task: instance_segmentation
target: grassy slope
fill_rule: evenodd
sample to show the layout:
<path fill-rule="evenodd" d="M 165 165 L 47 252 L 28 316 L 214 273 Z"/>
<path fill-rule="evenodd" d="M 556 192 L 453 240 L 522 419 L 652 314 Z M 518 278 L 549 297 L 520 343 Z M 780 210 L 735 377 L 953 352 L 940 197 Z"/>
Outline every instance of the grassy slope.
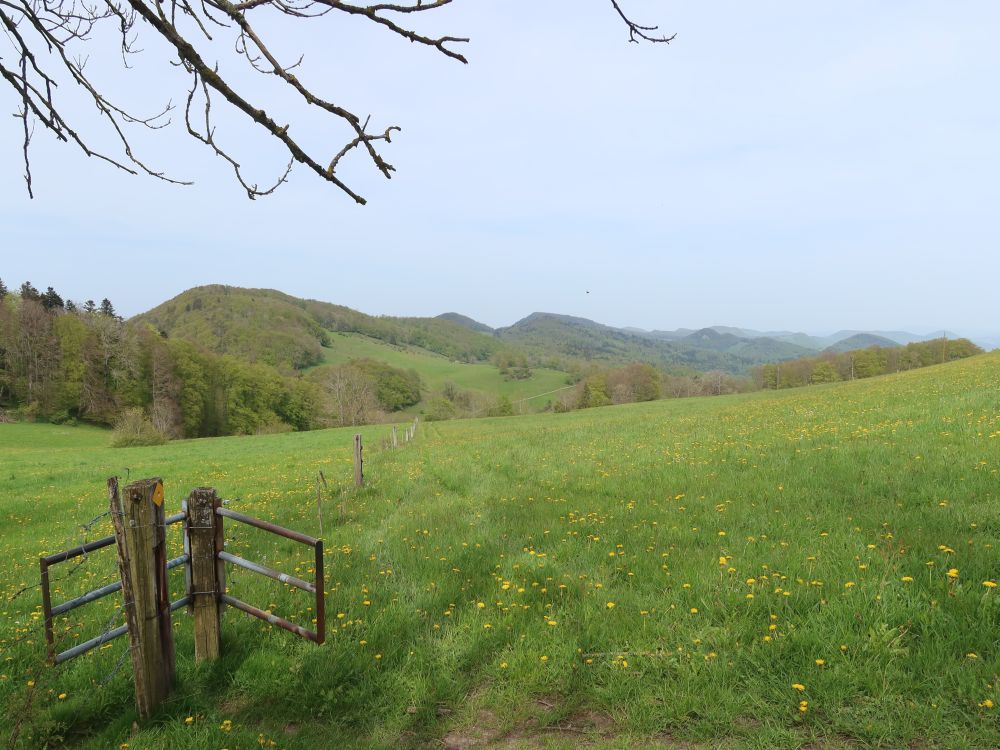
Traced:
<path fill-rule="evenodd" d="M 46 726 L 83 747 L 249 748 L 270 740 L 285 748 L 450 746 L 505 737 L 520 746 L 576 747 L 585 736 L 613 748 L 658 741 L 665 747 L 996 747 L 1000 742 L 996 711 L 980 705 L 988 698 L 1000 704 L 1000 591 L 981 584 L 1000 579 L 997 446 L 1000 439 L 1000 355 L 994 354 L 896 376 L 787 392 L 624 406 L 569 414 L 423 425 L 416 444 L 395 452 L 368 452 L 369 485 L 361 491 L 344 490 L 349 514 L 339 522 L 328 503 L 327 526 L 330 642 L 320 649 L 231 612 L 224 620 L 226 658 L 215 667 L 194 667 L 189 619 L 176 616 L 179 694 L 155 723 L 129 738 L 132 710 L 128 668 L 96 687 L 118 660 L 123 644 L 55 669 L 43 667 L 38 631 L 19 632 L 39 600 L 34 591 L 3 607 L 0 638 L 23 637 L 0 668 L 4 728 L 24 716 L 24 747 L 36 747 Z M 163 475 L 173 510 L 178 492 L 198 484 L 214 484 L 245 511 L 315 533 L 314 471 L 347 485 L 351 430 L 176 443 L 160 448 L 111 451 L 100 433 L 83 434 L 88 446 L 49 450 L 44 426 L 0 425 L 4 587 L 10 593 L 37 577 L 37 554 L 65 546 L 73 524 L 104 510 L 103 478 L 127 464 L 134 476 Z M 311 618 L 306 597 L 239 571 L 229 581 L 238 596 L 300 621 Z M 293 573 L 309 574 L 303 550 L 243 528 L 228 528 L 234 550 Z M 79 609 L 60 626 L 62 644 L 90 636 L 111 612 L 111 600 Z M 96 555 L 64 589 L 111 580 L 113 561 Z M 372 446 L 384 428 L 364 428 Z"/>
<path fill-rule="evenodd" d="M 324 349 L 324 364 L 338 364 L 359 358 L 369 358 L 379 360 L 399 368 L 417 370 L 427 388 L 434 390 L 440 389 L 446 382 L 452 382 L 461 389 L 478 391 L 492 395 L 506 395 L 513 401 L 549 392 L 566 385 L 566 373 L 543 368 L 534 369 L 532 377 L 526 380 L 505 381 L 496 367 L 488 364 L 471 364 L 455 361 L 412 347 L 392 346 L 381 341 L 358 334 L 346 333 L 330 333 L 331 346 Z M 549 398 L 556 400 L 557 394 L 532 400 L 528 409 L 541 409 Z"/>

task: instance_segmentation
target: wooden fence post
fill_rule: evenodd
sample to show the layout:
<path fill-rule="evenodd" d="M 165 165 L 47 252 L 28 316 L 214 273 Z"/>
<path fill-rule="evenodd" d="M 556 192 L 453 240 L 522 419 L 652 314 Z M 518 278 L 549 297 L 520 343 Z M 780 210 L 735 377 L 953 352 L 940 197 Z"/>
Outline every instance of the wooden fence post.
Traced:
<path fill-rule="evenodd" d="M 221 502 L 214 488 L 196 488 L 190 494 L 187 501 L 187 517 L 185 523 L 185 531 L 190 558 L 191 582 L 191 605 L 194 617 L 195 655 L 196 662 L 217 660 L 221 653 L 221 588 L 217 575 L 217 560 L 216 547 L 217 527 L 221 527 L 223 519 L 215 513 Z"/>
<path fill-rule="evenodd" d="M 392 448 L 396 450 L 398 442 L 397 439 L 397 429 L 394 424 L 392 427 L 391 442 L 392 440 Z"/>
<path fill-rule="evenodd" d="M 108 481 L 111 516 L 113 520 L 134 675 L 136 705 L 140 719 L 148 719 L 172 691 L 175 673 L 175 658 L 171 625 L 165 532 L 164 492 L 162 479 L 154 478 L 131 483 L 124 488 L 124 499 L 119 494 L 117 477 Z"/>
<path fill-rule="evenodd" d="M 363 486 L 363 475 L 362 438 L 361 434 L 355 434 L 354 439 L 354 480 L 355 486 L 359 487 Z"/>

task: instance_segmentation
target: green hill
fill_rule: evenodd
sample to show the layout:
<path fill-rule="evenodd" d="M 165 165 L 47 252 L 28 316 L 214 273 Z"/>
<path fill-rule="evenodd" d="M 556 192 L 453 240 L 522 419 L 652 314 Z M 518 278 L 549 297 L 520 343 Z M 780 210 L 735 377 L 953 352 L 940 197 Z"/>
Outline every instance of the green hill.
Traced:
<path fill-rule="evenodd" d="M 892 348 L 901 346 L 897 342 L 882 336 L 865 333 L 860 333 L 841 340 L 826 348 L 823 352 L 840 353 L 863 349 L 874 347 L 879 347 Z"/>
<path fill-rule="evenodd" d="M 448 312 L 436 316 L 437 318 L 451 321 L 476 332 L 490 334 L 494 334 L 494 329 L 469 317 L 453 312 Z"/>
<path fill-rule="evenodd" d="M 485 395 L 502 395 L 515 402 L 531 398 L 524 406 L 525 410 L 535 410 L 546 405 L 546 398 L 532 398 L 567 386 L 567 373 L 542 367 L 532 369 L 530 377 L 521 380 L 505 379 L 497 368 L 491 364 L 458 362 L 413 346 L 391 345 L 383 341 L 355 333 L 336 332 L 328 336 L 328 346 L 323 349 L 323 364 L 342 364 L 359 359 L 374 359 L 404 370 L 412 369 L 419 374 L 427 390 L 436 391 L 451 383 L 463 390 L 475 391 Z"/>
<path fill-rule="evenodd" d="M 710 328 L 693 332 L 677 338 L 664 338 L 662 333 L 651 333 L 615 328 L 582 318 L 548 313 L 534 313 L 511 326 L 497 331 L 502 342 L 514 344 L 537 358 L 560 356 L 570 360 L 619 364 L 631 362 L 646 362 L 678 374 L 700 371 L 718 370 L 742 375 L 755 365 L 776 360 L 793 359 L 811 352 L 807 348 L 766 338 L 746 339 L 727 333 L 720 333 Z"/>
<path fill-rule="evenodd" d="M 210 285 L 191 289 L 135 318 L 151 324 L 170 337 L 188 340 L 211 351 L 255 362 L 259 361 L 287 370 L 309 367 L 323 361 L 321 347 L 328 340 L 327 331 L 355 332 L 395 345 L 402 344 L 419 347 L 453 359 L 470 362 L 484 361 L 502 347 L 494 339 L 447 319 L 376 317 L 342 306 L 320 301 L 299 299 L 273 290 Z"/>

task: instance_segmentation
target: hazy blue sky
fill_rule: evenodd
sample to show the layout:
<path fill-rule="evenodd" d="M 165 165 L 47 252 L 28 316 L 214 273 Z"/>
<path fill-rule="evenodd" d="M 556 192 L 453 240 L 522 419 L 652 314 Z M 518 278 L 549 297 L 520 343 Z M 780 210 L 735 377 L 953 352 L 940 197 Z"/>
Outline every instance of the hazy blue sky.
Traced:
<path fill-rule="evenodd" d="M 148 160 L 198 184 L 182 189 L 113 171 L 38 132 L 34 157 L 36 200 L 29 201 L 22 182 L 17 121 L 1 118 L 0 275 L 11 287 L 26 279 L 75 299 L 110 297 L 124 314 L 138 313 L 194 285 L 209 283 L 270 287 L 379 314 L 431 315 L 454 309 L 493 325 L 506 325 L 535 310 L 581 315 L 614 325 L 668 328 L 722 324 L 828 332 L 840 328 L 951 330 L 972 334 L 997 332 L 1000 194 L 999 2 L 980 1 L 843 0 L 833 3 L 623 1 L 637 19 L 653 21 L 679 36 L 670 47 L 630 45 L 607 0 L 456 0 L 454 7 L 426 15 L 423 29 L 471 37 L 468 68 L 347 18 L 281 27 L 282 54 L 307 51 L 300 77 L 354 111 L 404 128 L 385 153 L 399 173 L 387 182 L 357 156 L 344 175 L 371 202 L 364 208 L 301 168 L 275 197 L 249 202 L 222 163 L 184 135 L 179 122 L 144 150 Z M 94 76 L 149 106 L 184 97 L 183 84 L 151 41 L 128 74 L 116 71 L 114 55 L 93 54 Z M 265 182 L 282 155 L 256 130 L 234 119 L 218 133 Z M 346 139 L 343 130 L 279 95 L 269 113 L 289 112 L 295 134 L 334 153 Z M 239 75 L 243 90 L 273 85 L 259 75 Z M 0 106 L 13 112 L 17 100 L 3 87 Z"/>

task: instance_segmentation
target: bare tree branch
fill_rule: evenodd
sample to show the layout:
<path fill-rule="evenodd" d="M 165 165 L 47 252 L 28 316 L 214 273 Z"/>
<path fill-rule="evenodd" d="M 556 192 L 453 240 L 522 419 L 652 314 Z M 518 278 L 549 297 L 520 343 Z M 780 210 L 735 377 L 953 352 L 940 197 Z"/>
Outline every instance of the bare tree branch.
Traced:
<path fill-rule="evenodd" d="M 465 64 L 469 60 L 455 48 L 470 41 L 467 37 L 426 35 L 409 26 L 410 18 L 448 6 L 454 0 L 415 0 L 393 3 L 347 2 L 343 0 L 57 0 L 0 0 L 0 27 L 17 63 L 8 67 L 0 45 L 0 76 L 16 94 L 17 107 L 14 116 L 21 120 L 24 177 L 30 198 L 34 196 L 30 152 L 36 122 L 60 141 L 75 144 L 82 152 L 132 174 L 145 174 L 174 184 L 187 184 L 147 165 L 133 150 L 131 128 L 158 130 L 170 125 L 171 102 L 152 116 L 139 116 L 109 100 L 101 88 L 86 74 L 88 43 L 99 44 L 94 31 L 106 24 L 114 24 L 123 67 L 130 68 L 130 57 L 141 52 L 138 43 L 143 29 L 169 44 L 177 58 L 172 62 L 191 76 L 183 114 L 187 133 L 232 167 L 237 181 L 251 199 L 271 194 L 286 181 L 296 161 L 361 204 L 366 200 L 340 179 L 336 171 L 348 154 L 362 152 L 386 179 L 395 171 L 379 150 L 400 128 L 397 124 L 369 131 L 370 121 L 314 91 L 294 74 L 304 59 L 283 65 L 271 51 L 268 37 L 249 20 L 265 7 L 287 16 L 305 20 L 342 13 L 378 25 L 398 37 Z M 232 81 L 219 72 L 219 63 L 206 59 L 207 46 L 220 31 L 234 34 L 233 51 L 258 73 L 276 77 L 306 103 L 347 128 L 344 146 L 324 156 L 308 149 L 289 134 L 290 127 L 269 115 L 256 94 L 238 93 Z M 289 165 L 264 189 L 247 177 L 239 160 L 218 141 L 213 117 L 213 95 L 247 117 L 288 151 Z M 93 104 L 120 153 L 106 153 L 91 146 L 91 139 L 69 123 L 79 119 L 60 94 L 60 83 L 73 83 Z M 674 37 L 657 36 L 658 27 L 638 24 L 627 17 L 618 0 L 610 2 L 628 29 L 630 42 L 669 43 Z"/>
<path fill-rule="evenodd" d="M 641 25 L 631 20 L 624 12 L 619 4 L 618 0 L 611 0 L 611 3 L 617 13 L 625 23 L 629 31 L 629 41 L 633 43 L 638 43 L 640 39 L 652 43 L 666 43 L 668 44 L 676 38 L 676 34 L 669 36 L 654 36 L 650 34 L 659 30 L 658 26 L 651 26 Z"/>

